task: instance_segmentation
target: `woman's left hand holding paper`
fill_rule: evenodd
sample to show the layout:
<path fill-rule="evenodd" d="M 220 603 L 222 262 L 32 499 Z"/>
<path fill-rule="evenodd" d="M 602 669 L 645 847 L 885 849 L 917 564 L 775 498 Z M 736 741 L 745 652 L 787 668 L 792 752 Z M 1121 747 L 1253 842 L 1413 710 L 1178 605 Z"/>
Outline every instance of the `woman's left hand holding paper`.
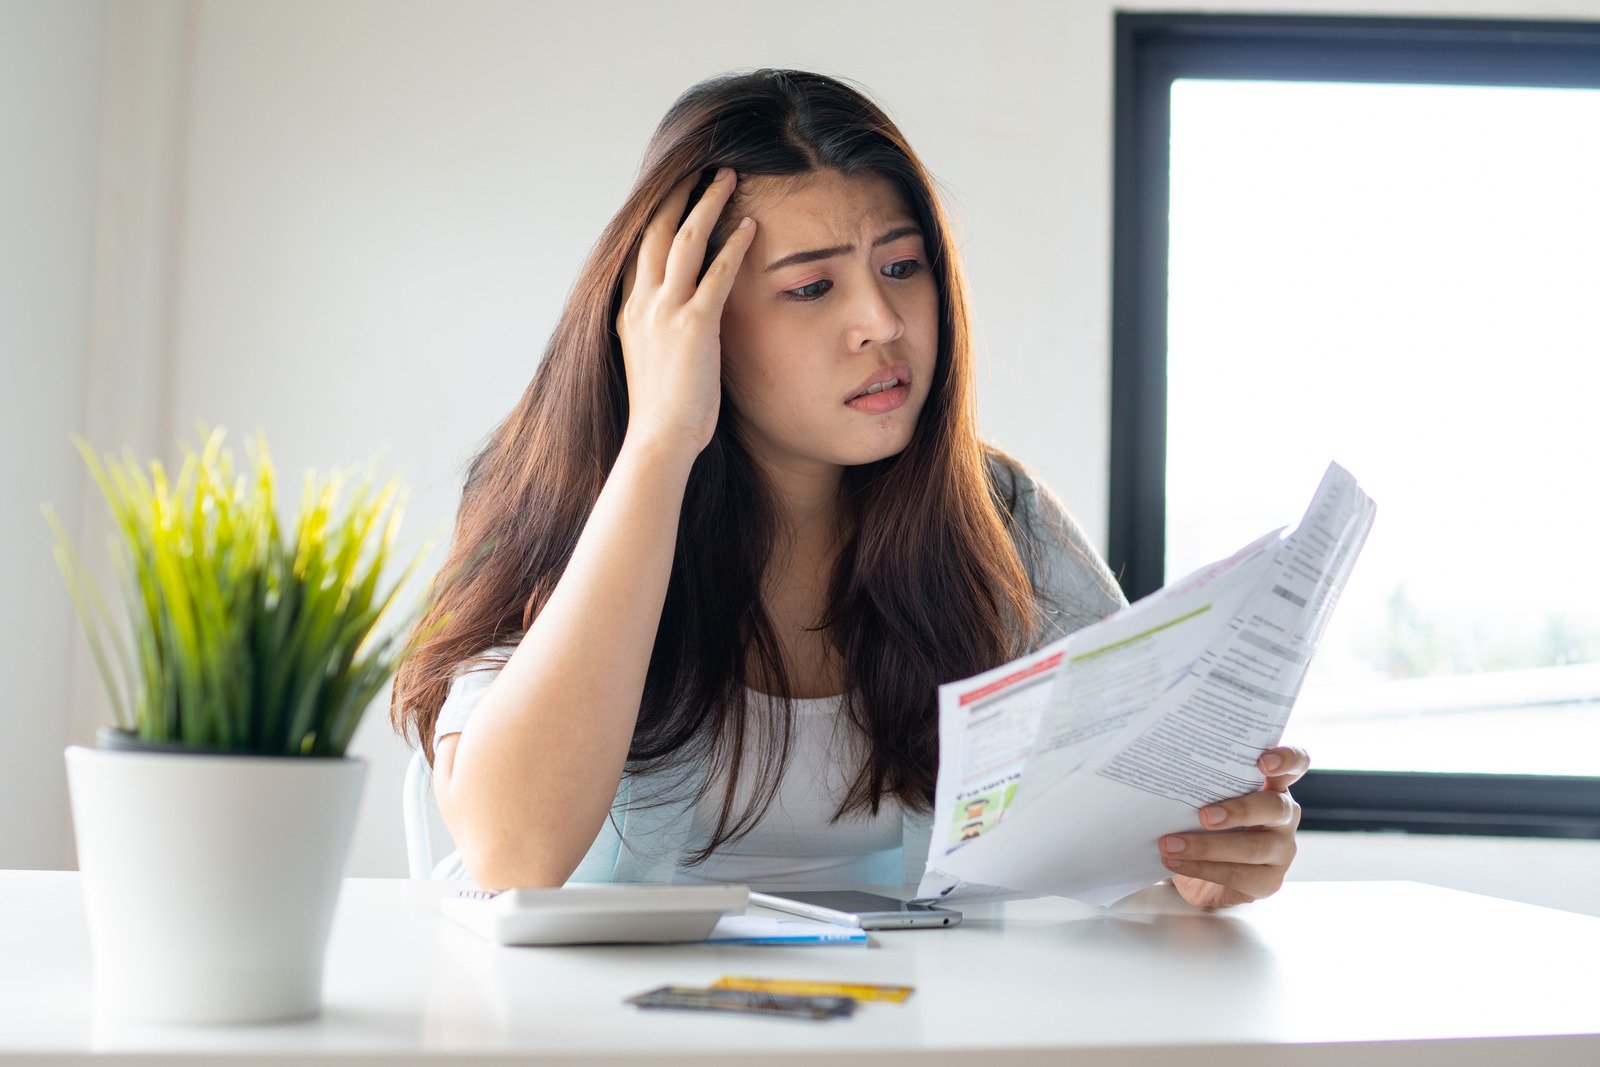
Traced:
<path fill-rule="evenodd" d="M 1204 831 L 1163 836 L 1159 842 L 1164 866 L 1172 873 L 1171 881 L 1188 904 L 1204 907 L 1224 907 L 1248 902 L 1270 895 L 1280 888 L 1296 852 L 1295 835 L 1302 811 L 1287 791 L 1309 769 L 1309 758 L 1303 749 L 1281 746 L 1264 752 L 1256 763 L 1266 778 L 1260 791 L 1207 806 L 1199 812 Z"/>

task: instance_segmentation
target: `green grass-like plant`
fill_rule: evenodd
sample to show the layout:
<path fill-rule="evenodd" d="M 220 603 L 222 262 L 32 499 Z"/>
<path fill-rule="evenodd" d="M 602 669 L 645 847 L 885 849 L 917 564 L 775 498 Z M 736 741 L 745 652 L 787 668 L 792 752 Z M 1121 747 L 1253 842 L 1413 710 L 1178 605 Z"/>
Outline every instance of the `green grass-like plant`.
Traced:
<path fill-rule="evenodd" d="M 370 468 L 346 510 L 337 510 L 346 474 L 307 472 L 292 542 L 284 539 L 275 510 L 275 476 L 263 433 L 250 453 L 254 471 L 236 476 L 220 427 L 208 433 L 202 425 L 203 451 L 183 445 L 184 463 L 174 483 L 157 460 L 145 474 L 128 449 L 119 463 L 108 453 L 103 464 L 80 436 L 72 439 L 110 507 L 116 530 L 110 539 L 129 617 L 122 633 L 62 524 L 47 504 L 43 511 L 57 538 L 54 552 L 121 728 L 141 740 L 245 754 L 342 757 L 367 706 L 388 683 L 407 649 L 395 646 L 423 605 L 381 639 L 376 626 L 429 550 L 425 545 L 393 585 L 380 595 L 378 581 L 391 556 L 403 509 L 404 492 L 394 479 L 376 488 Z"/>

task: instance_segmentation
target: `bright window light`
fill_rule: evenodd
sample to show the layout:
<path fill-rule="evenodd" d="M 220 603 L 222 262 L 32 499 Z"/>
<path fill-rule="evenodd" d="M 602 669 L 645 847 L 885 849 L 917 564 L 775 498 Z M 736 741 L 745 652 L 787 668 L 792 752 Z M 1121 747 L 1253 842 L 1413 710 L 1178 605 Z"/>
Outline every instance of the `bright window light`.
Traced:
<path fill-rule="evenodd" d="M 1375 526 L 1325 637 L 1284 741 L 1307 746 L 1316 766 L 1341 769 L 1600 775 L 1600 194 L 1600 90 L 1179 79 L 1172 87 L 1166 574 L 1171 580 L 1274 527 L 1296 521 L 1330 459 L 1348 468 L 1377 502 Z"/>

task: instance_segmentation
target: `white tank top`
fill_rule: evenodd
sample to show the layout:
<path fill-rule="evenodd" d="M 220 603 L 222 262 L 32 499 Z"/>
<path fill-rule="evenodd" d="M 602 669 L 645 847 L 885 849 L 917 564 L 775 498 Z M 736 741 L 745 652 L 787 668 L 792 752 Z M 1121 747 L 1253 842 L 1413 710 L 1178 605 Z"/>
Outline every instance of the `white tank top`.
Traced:
<path fill-rule="evenodd" d="M 848 815 L 836 822 L 830 821 L 862 760 L 865 739 L 842 715 L 842 696 L 793 700 L 793 729 L 788 760 L 772 803 L 750 833 L 718 850 L 702 864 L 679 870 L 673 881 L 685 883 L 817 883 L 898 885 L 902 879 L 901 855 L 903 806 L 893 797 L 882 799 L 877 816 Z M 727 777 L 721 771 L 713 773 L 707 792 L 694 809 L 692 847 L 701 847 L 711 839 Z M 735 797 L 735 815 L 748 803 L 753 790 L 758 748 L 768 742 L 762 728 L 747 730 L 742 775 Z M 749 712 L 754 717 L 772 714 L 770 697 L 750 691 Z"/>

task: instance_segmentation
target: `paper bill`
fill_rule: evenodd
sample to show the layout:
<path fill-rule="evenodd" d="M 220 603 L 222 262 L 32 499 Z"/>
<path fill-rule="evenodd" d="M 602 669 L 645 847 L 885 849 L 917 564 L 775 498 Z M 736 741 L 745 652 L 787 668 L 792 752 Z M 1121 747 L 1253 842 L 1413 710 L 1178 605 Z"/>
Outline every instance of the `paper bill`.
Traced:
<path fill-rule="evenodd" d="M 1112 616 L 1002 667 L 940 688 L 941 755 L 933 835 L 918 898 L 953 901 L 1057 894 L 1106 905 L 1165 876 L 1156 842 L 1163 833 L 1199 831 L 1198 808 L 1261 788 L 1256 758 L 1278 743 L 1318 641 L 1369 531 L 1376 507 L 1346 470 L 1331 464 L 1301 523 L 1285 537 L 1277 530 Z"/>

